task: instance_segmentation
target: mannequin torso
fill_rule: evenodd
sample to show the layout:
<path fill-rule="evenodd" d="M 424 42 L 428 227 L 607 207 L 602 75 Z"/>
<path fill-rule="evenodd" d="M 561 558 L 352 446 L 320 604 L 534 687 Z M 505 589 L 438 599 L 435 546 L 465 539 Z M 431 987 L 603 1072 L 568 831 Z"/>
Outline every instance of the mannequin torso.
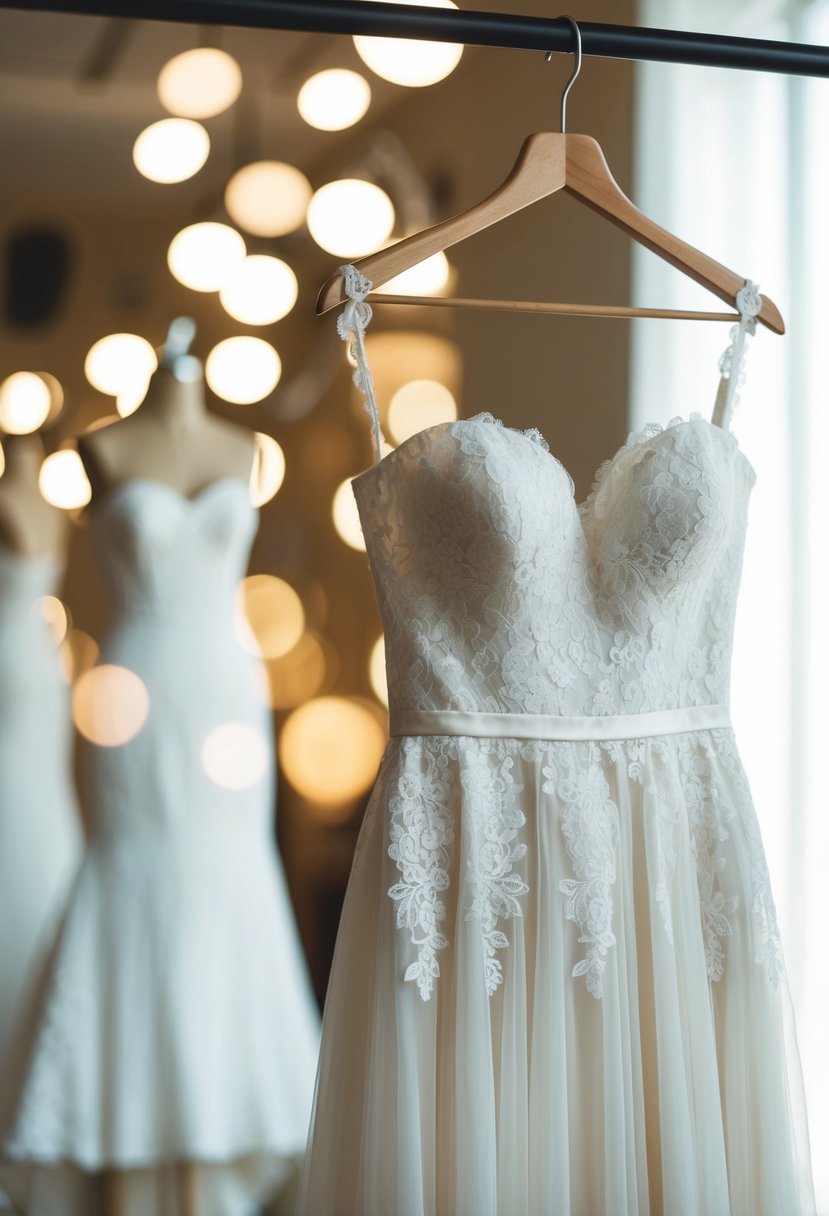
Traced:
<path fill-rule="evenodd" d="M 145 399 L 136 413 L 79 437 L 78 448 L 93 489 L 93 502 L 123 482 L 137 479 L 163 482 L 185 497 L 193 497 L 214 481 L 234 476 L 247 484 L 253 463 L 254 443 L 252 432 L 243 427 L 208 413 L 204 397 L 203 380 L 180 381 L 168 370 L 162 367 L 153 375 Z"/>
<path fill-rule="evenodd" d="M 41 440 L 36 435 L 6 436 L 3 442 L 5 465 L 0 481 L 0 545 L 19 556 L 33 559 L 59 553 L 65 537 L 66 521 L 64 513 L 47 502 L 40 493 L 38 478 L 44 454 Z"/>

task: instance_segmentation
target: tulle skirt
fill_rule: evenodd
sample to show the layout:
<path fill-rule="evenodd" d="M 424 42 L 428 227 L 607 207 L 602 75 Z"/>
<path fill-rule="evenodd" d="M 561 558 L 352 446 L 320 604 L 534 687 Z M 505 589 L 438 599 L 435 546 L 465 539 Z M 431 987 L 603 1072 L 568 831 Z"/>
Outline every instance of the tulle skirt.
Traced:
<path fill-rule="evenodd" d="M 326 1007 L 312 1131 L 302 1184 L 301 1216 L 806 1216 L 814 1210 L 802 1081 L 774 908 L 755 813 L 730 729 L 618 742 L 546 743 L 452 737 L 391 739 L 365 818 L 343 913 Z"/>
<path fill-rule="evenodd" d="M 234 833 L 231 826 L 224 839 L 214 832 L 187 840 L 178 858 L 170 840 L 137 850 L 135 841 L 94 843 L 81 870 L 63 928 L 0 1179 L 26 1216 L 95 1216 L 116 1211 L 127 1216 L 171 1216 L 188 1210 L 180 1200 L 185 1189 L 197 1195 L 197 1216 L 258 1216 L 262 1198 L 290 1187 L 299 1169 L 310 1113 L 317 1054 L 317 1017 L 278 860 L 268 839 Z"/>

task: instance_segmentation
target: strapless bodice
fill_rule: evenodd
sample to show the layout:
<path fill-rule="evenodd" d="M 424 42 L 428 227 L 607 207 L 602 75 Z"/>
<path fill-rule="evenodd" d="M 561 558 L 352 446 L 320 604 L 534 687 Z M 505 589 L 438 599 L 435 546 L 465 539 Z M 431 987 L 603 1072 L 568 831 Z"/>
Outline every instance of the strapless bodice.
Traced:
<path fill-rule="evenodd" d="M 385 632 L 391 710 L 441 710 L 558 715 L 628 714 L 700 705 L 727 704 L 732 631 L 753 470 L 732 434 L 699 417 L 637 432 L 600 470 L 587 501 L 576 504 L 571 478 L 538 433 L 513 431 L 487 414 L 421 431 L 354 481 Z"/>
<path fill-rule="evenodd" d="M 116 621 L 136 617 L 166 625 L 187 620 L 191 625 L 232 615 L 234 593 L 244 573 L 258 518 L 246 485 L 239 478 L 225 477 L 210 484 L 190 499 L 166 484 L 143 478 L 126 480 L 109 492 L 91 512 L 91 536 Z"/>

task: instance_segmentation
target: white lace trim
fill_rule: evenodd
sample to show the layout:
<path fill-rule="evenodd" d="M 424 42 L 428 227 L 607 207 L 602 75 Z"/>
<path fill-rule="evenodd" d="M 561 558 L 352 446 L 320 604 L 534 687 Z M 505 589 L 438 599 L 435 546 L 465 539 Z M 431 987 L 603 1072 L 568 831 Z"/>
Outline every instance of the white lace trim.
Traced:
<path fill-rule="evenodd" d="M 509 945 L 508 937 L 498 928 L 498 920 L 520 918 L 523 914 L 519 900 L 530 888 L 513 869 L 513 864 L 523 858 L 527 851 L 525 843 L 515 843 L 519 830 L 526 823 L 517 798 L 524 788 L 512 779 L 513 758 L 507 755 L 494 771 L 483 766 L 463 769 L 461 778 L 465 797 L 465 814 L 472 837 L 471 859 L 467 867 L 467 881 L 473 890 L 473 901 L 465 916 L 467 920 L 478 919 L 481 925 L 485 955 L 485 981 L 488 994 L 493 995 L 502 982 L 502 965 L 495 952 Z"/>
<path fill-rule="evenodd" d="M 756 319 L 762 307 L 762 298 L 756 284 L 748 280 L 736 295 L 736 305 L 741 320 L 731 328 L 729 345 L 723 353 L 719 362 L 721 381 L 712 420 L 727 431 L 739 398 L 739 393 L 745 380 L 744 358 L 746 337 L 755 333 L 757 323 Z"/>
<path fill-rule="evenodd" d="M 390 843 L 388 852 L 401 874 L 401 880 L 389 888 L 389 896 L 397 903 L 396 922 L 398 929 L 408 929 L 417 956 L 405 971 L 404 981 L 416 981 L 422 1000 L 428 1000 L 439 974 L 438 952 L 450 944 L 440 927 L 446 916 L 446 906 L 441 896 L 450 886 L 449 872 L 454 834 L 453 816 L 450 807 L 451 783 L 448 776 L 448 757 L 445 752 L 434 755 L 426 773 L 410 770 L 405 764 L 398 781 L 396 794 L 390 800 Z M 415 761 L 413 739 L 403 741 L 404 755 Z"/>
<path fill-rule="evenodd" d="M 375 460 L 380 462 L 383 452 L 383 439 L 374 386 L 365 348 L 365 334 L 373 315 L 372 307 L 365 301 L 374 285 L 351 264 L 339 267 L 344 279 L 344 289 L 349 299 L 337 320 L 337 330 L 339 335 L 347 344 L 348 355 L 354 367 L 352 380 L 364 397 L 364 408 L 371 418 Z"/>
<path fill-rule="evenodd" d="M 564 804 L 561 819 L 561 828 L 575 877 L 560 880 L 559 888 L 565 899 L 565 916 L 579 926 L 579 942 L 586 945 L 585 957 L 573 967 L 572 977 L 586 976 L 586 988 L 596 998 L 602 998 L 607 953 L 617 942 L 612 928 L 613 918 L 612 891 L 616 881 L 617 808 L 610 798 L 607 782 L 597 766 L 593 765 L 586 771 L 574 769 L 565 777 L 557 780 L 553 769 L 544 767 L 544 792 L 556 792 Z"/>

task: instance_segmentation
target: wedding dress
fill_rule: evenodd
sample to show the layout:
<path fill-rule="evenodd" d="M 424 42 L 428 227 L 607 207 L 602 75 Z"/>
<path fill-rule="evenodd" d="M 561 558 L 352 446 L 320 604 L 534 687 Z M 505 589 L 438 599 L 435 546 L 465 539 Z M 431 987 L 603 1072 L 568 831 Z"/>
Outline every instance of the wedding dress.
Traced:
<path fill-rule="evenodd" d="M 636 433 L 600 470 L 591 495 L 578 508 L 571 479 L 537 432 L 514 432 L 488 415 L 430 427 L 379 460 L 381 438 L 364 344 L 370 284 L 352 268 L 344 268 L 349 301 L 339 322 L 373 418 L 378 463 L 353 481 L 385 633 L 391 736 L 359 837 L 327 997 L 315 1106 L 300 1205 L 303 1216 L 790 1216 L 814 1212 L 801 1077 L 776 917 L 757 821 L 728 718 L 731 637 L 753 470 L 727 427 L 743 347 L 760 299 L 747 284 L 714 425 L 699 416 Z"/>
<path fill-rule="evenodd" d="M 30 558 L 0 547 L 0 1124 L 16 1087 L 39 986 L 80 857 L 81 835 L 72 776 L 69 689 L 58 667 L 56 644 L 44 616 L 43 598 L 54 593 L 60 574 L 60 563 L 52 556 Z M 0 1190 L 0 1211 L 6 1210 Z"/>
<path fill-rule="evenodd" d="M 27 1216 L 91 1216 L 105 1210 L 103 1170 L 124 1173 L 128 1216 L 159 1216 L 176 1212 L 174 1166 L 183 1161 L 196 1165 L 199 1216 L 250 1216 L 262 1195 L 286 1181 L 305 1145 L 318 1049 L 318 1021 L 272 831 L 273 777 L 270 717 L 256 694 L 253 665 L 234 635 L 234 601 L 257 522 L 244 482 L 225 477 L 189 500 L 166 485 L 141 478 L 122 482 L 91 509 L 90 533 L 108 589 L 113 624 L 101 651 L 101 664 L 116 665 L 112 711 L 133 713 L 145 698 L 146 718 L 135 735 L 118 746 L 87 746 L 86 785 L 92 828 L 89 850 L 67 913 L 40 1018 L 40 1029 L 4 1155 L 13 1162 L 3 1175 Z"/>

